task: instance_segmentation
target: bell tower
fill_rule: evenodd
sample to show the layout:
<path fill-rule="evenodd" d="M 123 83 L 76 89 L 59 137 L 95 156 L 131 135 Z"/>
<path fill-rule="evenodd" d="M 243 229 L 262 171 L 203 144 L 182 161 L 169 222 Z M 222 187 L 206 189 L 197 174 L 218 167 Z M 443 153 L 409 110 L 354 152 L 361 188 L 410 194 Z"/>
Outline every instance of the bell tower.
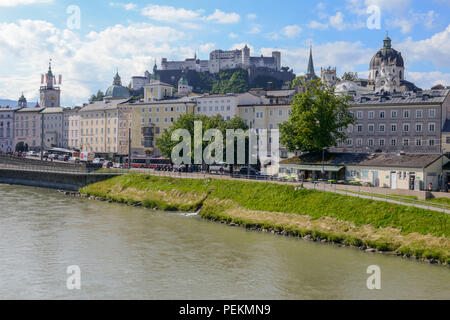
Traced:
<path fill-rule="evenodd" d="M 60 107 L 60 88 L 56 85 L 61 85 L 62 80 L 62 76 L 59 75 L 58 83 L 55 76 L 52 71 L 51 61 L 50 59 L 48 72 L 44 75 L 45 74 L 41 75 L 40 99 L 40 106 L 43 107 L 49 108 L 56 107 Z"/>

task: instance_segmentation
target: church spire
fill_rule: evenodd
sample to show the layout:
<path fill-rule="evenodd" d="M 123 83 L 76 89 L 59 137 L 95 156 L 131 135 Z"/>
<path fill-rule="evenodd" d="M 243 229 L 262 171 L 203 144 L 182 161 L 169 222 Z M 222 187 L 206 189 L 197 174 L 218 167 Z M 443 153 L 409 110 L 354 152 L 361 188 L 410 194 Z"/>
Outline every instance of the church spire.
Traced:
<path fill-rule="evenodd" d="M 314 66 L 312 52 L 312 44 L 310 47 L 310 52 L 308 66 L 306 75 L 309 76 L 315 76 Z"/>

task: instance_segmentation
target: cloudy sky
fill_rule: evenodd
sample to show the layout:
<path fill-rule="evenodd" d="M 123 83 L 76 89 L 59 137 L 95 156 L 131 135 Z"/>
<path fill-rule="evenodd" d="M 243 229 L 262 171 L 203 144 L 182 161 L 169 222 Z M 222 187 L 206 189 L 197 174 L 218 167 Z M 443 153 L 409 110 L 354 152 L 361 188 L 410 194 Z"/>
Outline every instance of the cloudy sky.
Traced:
<path fill-rule="evenodd" d="M 117 67 L 124 84 L 128 84 L 132 75 L 141 75 L 163 57 L 170 59 L 185 59 L 197 53 L 200 58 L 207 60 L 210 50 L 240 48 L 247 43 L 252 50 L 252 55 L 269 55 L 274 48 L 282 52 L 282 65 L 292 67 L 297 74 L 304 74 L 307 64 L 309 44 L 313 44 L 316 72 L 320 74 L 320 67 L 336 66 L 339 75 L 346 71 L 356 71 L 361 76 L 367 76 L 370 58 L 381 46 L 387 30 L 392 39 L 394 48 L 402 52 L 407 68 L 406 78 L 424 89 L 438 83 L 450 86 L 450 0 L 325 0 L 321 1 L 285 0 L 278 2 L 271 0 L 230 0 L 226 1 L 204 0 L 129 1 L 113 0 L 78 1 L 54 0 L 0 0 L 0 98 L 17 99 L 23 91 L 29 101 L 37 101 L 41 74 L 47 70 L 49 58 L 53 60 L 54 72 L 63 75 L 62 102 L 66 107 L 87 102 L 90 95 L 100 89 L 104 91 L 111 83 Z M 380 29 L 374 28 L 373 11 L 367 11 L 374 6 L 380 10 Z"/>

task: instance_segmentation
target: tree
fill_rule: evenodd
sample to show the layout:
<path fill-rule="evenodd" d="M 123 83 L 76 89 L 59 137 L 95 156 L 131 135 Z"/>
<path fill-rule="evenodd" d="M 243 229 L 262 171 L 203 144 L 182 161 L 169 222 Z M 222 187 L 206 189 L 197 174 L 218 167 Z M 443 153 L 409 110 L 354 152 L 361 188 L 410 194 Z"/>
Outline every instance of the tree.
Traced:
<path fill-rule="evenodd" d="M 100 90 L 98 90 L 97 95 L 92 95 L 90 99 L 89 100 L 90 102 L 101 101 L 104 99 L 104 93 Z"/>
<path fill-rule="evenodd" d="M 188 131 L 192 139 L 191 148 L 191 162 L 194 163 L 194 123 L 201 120 L 202 124 L 203 135 L 208 129 L 217 129 L 223 134 L 223 145 L 226 146 L 226 129 L 232 129 L 236 130 L 241 129 L 245 131 L 248 130 L 248 127 L 241 118 L 237 117 L 227 121 L 222 119 L 220 115 L 209 117 L 202 115 L 186 114 L 188 115 L 182 115 L 168 130 L 164 130 L 162 136 L 157 141 L 156 145 L 164 156 L 171 159 L 173 148 L 178 145 L 180 141 L 172 141 L 172 136 L 175 130 L 180 129 L 184 129 Z M 202 151 L 208 146 L 210 142 L 202 141 Z M 235 140 L 235 150 L 237 150 L 236 145 L 237 142 Z M 224 156 L 226 159 L 226 153 L 224 149 Z"/>
<path fill-rule="evenodd" d="M 283 72 L 287 72 L 291 69 L 287 66 L 283 66 L 285 67 L 281 67 L 281 71 Z"/>
<path fill-rule="evenodd" d="M 342 80 L 355 81 L 359 78 L 358 77 L 357 73 L 351 72 L 345 72 L 342 77 Z"/>
<path fill-rule="evenodd" d="M 300 86 L 302 87 L 306 85 L 306 77 L 302 75 L 298 76 L 292 81 L 292 88 L 296 88 L 296 87 Z"/>
<path fill-rule="evenodd" d="M 27 146 L 29 145 L 23 142 L 20 142 L 16 145 L 15 150 L 17 152 L 28 152 L 29 147 Z"/>
<path fill-rule="evenodd" d="M 322 84 L 321 80 L 313 80 L 307 84 L 305 92 L 297 94 L 294 98 L 291 107 L 291 113 L 288 121 L 280 125 L 280 141 L 290 151 L 316 152 L 333 146 L 337 146 L 338 141 L 346 140 L 346 136 L 342 129 L 354 123 L 354 116 L 349 112 L 348 105 L 348 97 L 343 97 L 335 95 L 334 90 Z"/>

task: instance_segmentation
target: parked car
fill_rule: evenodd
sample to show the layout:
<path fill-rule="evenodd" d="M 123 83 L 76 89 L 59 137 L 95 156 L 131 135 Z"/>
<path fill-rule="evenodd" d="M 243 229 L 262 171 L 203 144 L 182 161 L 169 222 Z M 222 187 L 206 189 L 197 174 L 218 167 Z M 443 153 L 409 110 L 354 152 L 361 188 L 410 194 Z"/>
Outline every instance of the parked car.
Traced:
<path fill-rule="evenodd" d="M 56 154 L 50 154 L 46 157 L 50 160 L 58 160 L 59 156 Z"/>
<path fill-rule="evenodd" d="M 241 168 L 239 172 L 240 175 L 247 175 L 254 176 L 258 176 L 262 175 L 256 170 L 252 168 L 251 167 L 249 172 L 248 170 L 250 169 L 246 168 Z"/>
<path fill-rule="evenodd" d="M 80 163 L 80 159 L 75 157 L 70 157 L 68 161 L 72 163 L 76 163 L 76 164 Z"/>
<path fill-rule="evenodd" d="M 103 164 L 105 161 L 105 159 L 101 158 L 96 158 L 93 160 L 93 164 Z"/>
<path fill-rule="evenodd" d="M 70 158 L 70 156 L 68 155 L 59 155 L 57 159 L 60 161 L 64 161 L 67 162 Z"/>
<path fill-rule="evenodd" d="M 34 151 L 30 151 L 26 153 L 26 156 L 29 157 L 37 157 L 40 155 L 36 152 Z"/>
<path fill-rule="evenodd" d="M 113 166 L 113 168 L 119 169 L 124 167 L 123 164 L 119 163 L 114 163 Z"/>
<path fill-rule="evenodd" d="M 103 168 L 112 168 L 113 166 L 113 162 L 109 161 L 105 161 L 104 163 L 103 161 Z"/>
<path fill-rule="evenodd" d="M 231 167 L 227 164 L 214 164 L 209 166 L 209 172 L 211 173 L 222 174 L 226 173 L 230 173 Z"/>

